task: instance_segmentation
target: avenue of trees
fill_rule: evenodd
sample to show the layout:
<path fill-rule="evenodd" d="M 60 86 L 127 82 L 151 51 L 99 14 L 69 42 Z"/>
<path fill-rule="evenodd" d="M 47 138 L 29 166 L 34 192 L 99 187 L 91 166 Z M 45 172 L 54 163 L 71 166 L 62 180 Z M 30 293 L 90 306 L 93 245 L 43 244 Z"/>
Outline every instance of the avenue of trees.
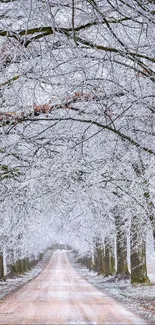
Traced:
<path fill-rule="evenodd" d="M 77 251 L 81 260 L 89 267 L 106 276 L 114 274 L 122 277 L 131 276 L 131 282 L 148 283 L 146 260 L 148 247 L 155 245 L 155 87 L 155 1 L 148 0 L 2 0 L 0 18 L 0 185 L 1 189 L 0 204 L 0 278 L 4 277 L 7 271 L 17 273 L 24 271 L 32 260 L 36 260 L 53 243 L 60 242 L 70 246 Z"/>

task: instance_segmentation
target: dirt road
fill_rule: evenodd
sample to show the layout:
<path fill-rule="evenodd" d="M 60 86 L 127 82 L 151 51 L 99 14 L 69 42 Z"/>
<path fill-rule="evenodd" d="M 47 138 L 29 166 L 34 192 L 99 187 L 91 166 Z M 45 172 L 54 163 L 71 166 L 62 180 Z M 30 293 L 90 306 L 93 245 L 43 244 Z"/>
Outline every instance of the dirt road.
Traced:
<path fill-rule="evenodd" d="M 82 325 L 87 324 L 100 324 L 104 325 L 111 324 L 147 324 L 132 313 L 128 311 L 120 304 L 93 287 L 74 270 L 71 265 L 64 250 L 58 250 L 54 253 L 50 262 L 42 273 L 36 278 L 17 291 L 6 298 L 0 301 L 0 324 L 66 324 L 78 324 Z"/>

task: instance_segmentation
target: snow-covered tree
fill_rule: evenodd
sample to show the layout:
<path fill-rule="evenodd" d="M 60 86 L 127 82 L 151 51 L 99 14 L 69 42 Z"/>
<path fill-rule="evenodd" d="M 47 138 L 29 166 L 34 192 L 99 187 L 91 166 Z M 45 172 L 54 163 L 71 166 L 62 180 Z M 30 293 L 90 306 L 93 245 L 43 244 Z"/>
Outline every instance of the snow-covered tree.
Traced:
<path fill-rule="evenodd" d="M 1 254 L 4 246 L 7 251 L 8 263 L 36 256 L 56 240 L 56 236 L 63 242 L 80 251 L 81 255 L 92 256 L 97 252 L 101 261 L 100 272 L 107 274 L 111 262 L 111 270 L 117 267 L 117 272 L 121 274 L 119 258 L 123 259 L 123 273 L 128 273 L 127 262 L 127 239 L 131 238 L 131 263 L 134 249 L 134 268 L 131 264 L 132 280 L 133 270 L 143 261 L 138 259 L 142 252 L 144 267 L 139 275 L 140 279 L 147 278 L 145 263 L 146 258 L 145 253 L 146 229 L 151 229 L 155 234 L 154 203 L 154 162 L 155 158 L 154 143 L 154 124 L 155 72 L 154 43 L 155 5 L 154 1 L 76 0 L 50 0 L 46 1 L 2 0 L 1 5 L 0 38 L 0 127 L 0 176 L 1 188 L 0 215 L 1 229 Z M 115 239 L 117 250 L 114 267 Z"/>

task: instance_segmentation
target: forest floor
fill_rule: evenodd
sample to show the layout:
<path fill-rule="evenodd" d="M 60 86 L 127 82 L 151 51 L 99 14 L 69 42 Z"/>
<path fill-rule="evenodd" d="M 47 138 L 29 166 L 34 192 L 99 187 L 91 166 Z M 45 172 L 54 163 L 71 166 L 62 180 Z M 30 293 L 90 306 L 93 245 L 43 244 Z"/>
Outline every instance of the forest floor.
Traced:
<path fill-rule="evenodd" d="M 86 267 L 76 262 L 76 258 L 73 253 L 69 253 L 69 259 L 74 266 L 77 272 L 83 277 L 91 284 L 103 292 L 107 294 L 111 297 L 124 304 L 128 310 L 130 310 L 146 320 L 147 324 L 155 324 L 155 254 L 148 257 L 147 261 L 148 275 L 151 282 L 150 285 L 131 285 L 130 280 L 118 279 L 114 276 L 105 277 L 100 275 L 93 271 L 89 271 Z"/>
<path fill-rule="evenodd" d="M 126 306 L 111 297 L 104 291 L 99 290 L 86 281 L 85 276 L 79 274 L 71 264 L 68 259 L 66 250 L 57 250 L 54 251 L 51 259 L 43 270 L 39 275 L 17 290 L 0 300 L 0 324 L 7 325 L 16 324 L 34 324 L 38 325 L 48 324 L 52 325 L 59 324 L 74 325 L 72 324 L 83 325 L 89 324 L 94 325 L 115 325 L 133 324 L 136 325 L 149 324 L 145 320 L 129 310 Z"/>

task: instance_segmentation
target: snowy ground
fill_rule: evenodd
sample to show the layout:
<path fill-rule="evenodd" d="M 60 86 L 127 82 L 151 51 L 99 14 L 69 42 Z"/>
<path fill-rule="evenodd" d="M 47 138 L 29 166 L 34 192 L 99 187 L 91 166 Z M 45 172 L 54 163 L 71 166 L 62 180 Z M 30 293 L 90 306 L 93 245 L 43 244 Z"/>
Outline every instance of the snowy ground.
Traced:
<path fill-rule="evenodd" d="M 69 258 L 72 263 L 78 272 L 91 284 L 103 292 L 125 304 L 127 308 L 143 318 L 146 319 L 147 324 L 155 324 L 155 256 L 149 257 L 147 263 L 148 261 L 148 273 L 151 283 L 150 285 L 131 285 L 129 280 L 114 281 L 114 276 L 104 277 L 101 275 L 97 275 L 97 273 L 89 270 L 85 267 L 78 263 L 76 263 L 75 257 L 71 254 L 69 254 Z"/>
<path fill-rule="evenodd" d="M 66 250 L 58 250 L 53 253 L 51 260 L 41 274 L 24 286 L 12 294 L 3 299 L 0 304 L 0 324 L 5 325 L 33 324 L 40 325 L 47 324 L 51 325 L 58 324 L 65 325 L 81 324 L 101 325 L 105 324 L 118 325 L 133 324 L 146 325 L 145 319 L 144 321 L 142 317 L 139 317 L 130 311 L 122 304 L 113 299 L 93 286 L 80 275 L 76 271 L 71 265 L 68 259 Z"/>
<path fill-rule="evenodd" d="M 78 272 L 91 284 L 96 287 L 103 292 L 125 304 L 127 308 L 142 317 L 146 319 L 147 323 L 151 324 L 155 324 L 155 256 L 149 256 L 147 261 L 148 265 L 148 272 L 151 282 L 150 286 L 143 285 L 131 286 L 129 280 L 123 280 L 116 282 L 113 277 L 104 278 L 102 275 L 98 276 L 96 272 L 90 271 L 83 266 L 77 263 L 72 253 L 69 253 L 69 257 L 72 263 Z M 32 270 L 17 278 L 9 279 L 5 282 L 0 282 L 0 299 L 6 295 L 21 287 L 39 274 L 44 269 L 51 257 L 53 252 L 49 250 L 42 260 L 38 263 Z"/>
<path fill-rule="evenodd" d="M 7 280 L 5 281 L 0 281 L 0 299 L 12 292 L 14 292 L 17 288 L 21 287 L 35 277 L 40 274 L 47 264 L 51 257 L 53 252 L 52 250 L 49 250 L 44 256 L 42 260 L 38 262 L 36 266 L 29 271 L 24 273 L 24 274 L 17 277 L 11 278 L 7 278 Z"/>

